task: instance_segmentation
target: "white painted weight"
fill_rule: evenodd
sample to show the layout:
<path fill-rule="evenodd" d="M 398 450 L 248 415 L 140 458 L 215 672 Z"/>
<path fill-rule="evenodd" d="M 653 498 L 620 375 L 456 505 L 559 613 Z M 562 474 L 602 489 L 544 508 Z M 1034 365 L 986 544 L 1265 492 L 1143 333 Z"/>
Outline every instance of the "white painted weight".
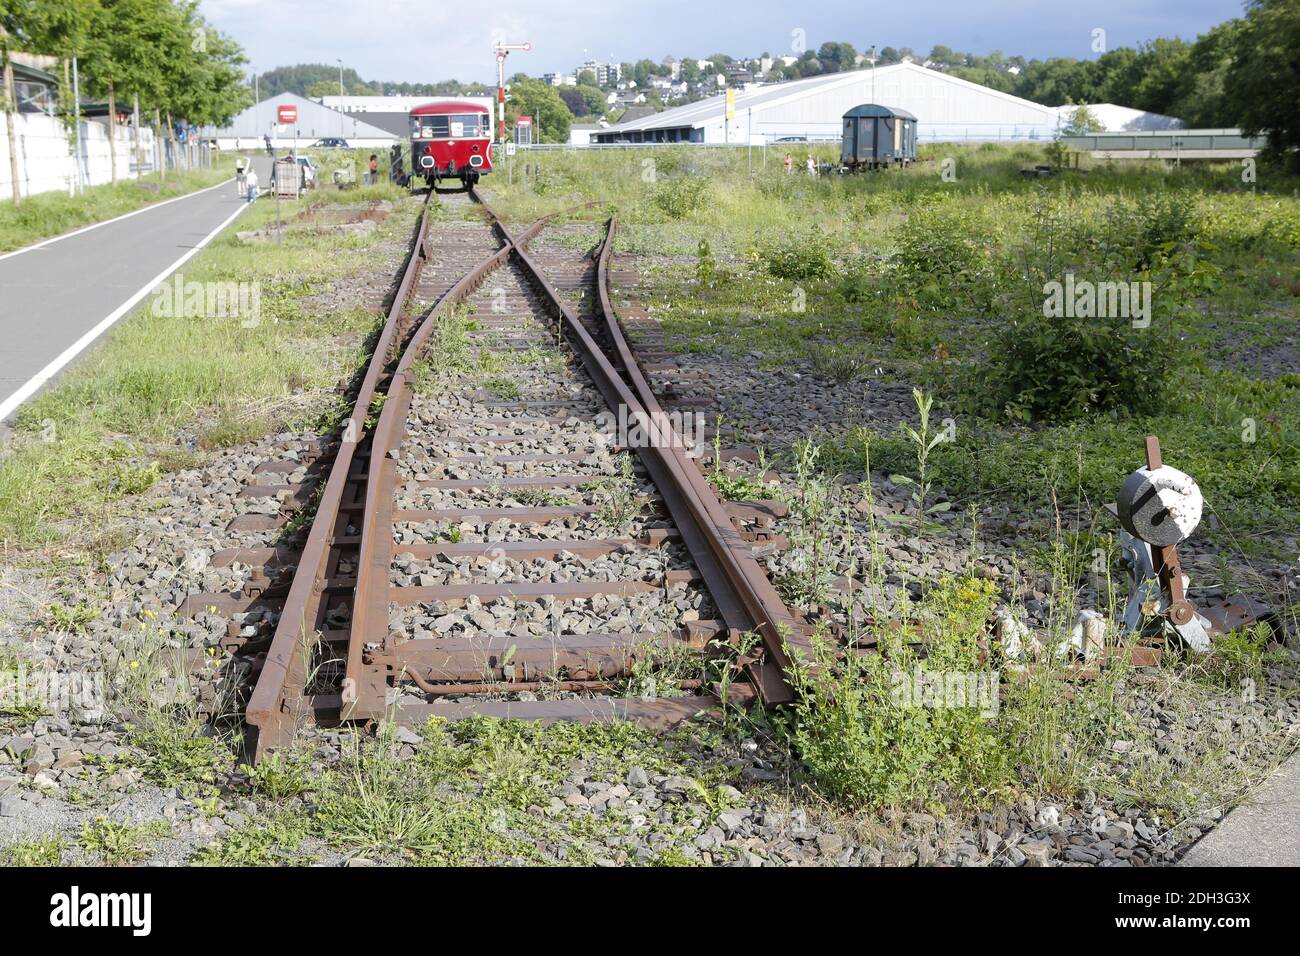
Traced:
<path fill-rule="evenodd" d="M 1156 546 L 1176 545 L 1189 537 L 1200 523 L 1203 507 L 1203 497 L 1195 481 L 1188 475 L 1175 468 L 1165 465 L 1153 471 L 1143 466 L 1126 479 L 1117 500 L 1118 517 L 1125 529 L 1140 539 Z"/>

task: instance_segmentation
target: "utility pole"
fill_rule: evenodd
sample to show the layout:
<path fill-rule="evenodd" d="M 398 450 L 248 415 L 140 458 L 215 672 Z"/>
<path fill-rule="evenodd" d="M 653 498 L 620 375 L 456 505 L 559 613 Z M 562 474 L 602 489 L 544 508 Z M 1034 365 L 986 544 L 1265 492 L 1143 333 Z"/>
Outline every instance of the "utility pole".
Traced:
<path fill-rule="evenodd" d="M 871 103 L 876 104 L 875 93 L 875 86 L 874 82 L 875 76 L 875 65 L 878 58 L 876 55 L 876 47 L 873 43 L 868 59 L 871 65 Z"/>
<path fill-rule="evenodd" d="M 509 53 L 514 50 L 526 52 L 531 50 L 531 45 L 528 41 L 521 44 L 507 44 L 498 40 L 495 46 L 496 58 L 498 69 L 497 111 L 498 129 L 498 140 L 504 153 L 506 138 L 505 115 L 504 71 L 504 62 Z"/>
<path fill-rule="evenodd" d="M 339 70 L 339 90 L 340 102 L 339 106 L 340 122 L 340 137 L 344 136 L 344 104 L 343 99 L 345 95 L 344 91 L 343 74 L 343 68 L 341 59 L 337 59 Z"/>

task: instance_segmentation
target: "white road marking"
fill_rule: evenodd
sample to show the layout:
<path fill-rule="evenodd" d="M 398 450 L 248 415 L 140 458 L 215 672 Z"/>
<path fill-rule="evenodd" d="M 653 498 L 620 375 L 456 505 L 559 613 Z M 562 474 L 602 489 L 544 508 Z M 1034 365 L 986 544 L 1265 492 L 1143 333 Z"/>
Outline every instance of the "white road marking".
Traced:
<path fill-rule="evenodd" d="M 226 186 L 233 182 L 233 177 L 216 185 L 148 205 L 110 219 L 88 225 L 16 250 L 0 254 L 0 260 L 44 248 L 54 243 L 146 212 Z"/>
<path fill-rule="evenodd" d="M 4 421 L 23 403 L 102 334 L 128 312 L 174 271 L 196 254 L 248 207 L 248 202 L 241 202 L 238 208 L 219 225 L 183 255 L 167 267 L 110 314 L 99 322 L 19 388 L 0 403 L 0 422 Z"/>

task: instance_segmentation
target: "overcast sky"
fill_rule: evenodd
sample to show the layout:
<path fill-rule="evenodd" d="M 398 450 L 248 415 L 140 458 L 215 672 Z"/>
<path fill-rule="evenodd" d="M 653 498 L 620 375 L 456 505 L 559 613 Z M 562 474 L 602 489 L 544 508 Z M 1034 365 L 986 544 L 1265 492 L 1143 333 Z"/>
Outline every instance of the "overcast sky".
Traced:
<path fill-rule="evenodd" d="M 1103 28 L 1108 48 L 1133 44 L 1162 35 L 1192 39 L 1201 31 L 1241 13 L 1241 0 L 1092 0 L 1067 4 L 1059 0 L 918 0 L 907 3 L 870 3 L 866 0 L 611 0 L 545 0 L 454 5 L 423 0 L 201 0 L 208 21 L 240 42 L 258 73 L 280 65 L 341 60 L 367 80 L 418 81 L 495 81 L 494 38 L 533 44 L 531 52 L 511 54 L 507 73 L 568 71 L 587 58 L 632 61 L 645 57 L 658 61 L 667 55 L 704 57 L 720 51 L 735 56 L 791 52 L 799 29 L 812 49 L 828 40 L 852 42 L 861 51 L 872 45 L 908 46 L 927 53 L 935 43 L 982 54 L 998 48 L 1008 55 L 1092 57 L 1093 30 Z M 454 7 L 487 10 L 484 16 L 463 19 L 449 12 Z"/>

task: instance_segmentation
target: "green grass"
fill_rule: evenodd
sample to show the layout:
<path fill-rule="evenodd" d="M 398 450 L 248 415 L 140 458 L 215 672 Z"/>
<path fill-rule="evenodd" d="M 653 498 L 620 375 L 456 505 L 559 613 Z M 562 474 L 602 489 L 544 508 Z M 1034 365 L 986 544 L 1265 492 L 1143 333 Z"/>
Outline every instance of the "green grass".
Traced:
<path fill-rule="evenodd" d="M 1092 515 L 1106 502 L 1112 501 L 1125 474 L 1142 464 L 1144 435 L 1160 435 L 1164 457 L 1197 479 L 1207 499 L 1207 520 L 1199 534 L 1237 549 L 1256 539 L 1266 547 L 1269 535 L 1292 527 L 1300 496 L 1300 378 L 1292 374 L 1269 382 L 1253 381 L 1238 372 L 1194 372 L 1166 410 L 1150 416 L 1097 416 L 1046 428 L 1013 426 L 976 416 L 959 417 L 956 441 L 937 446 L 931 458 L 932 479 L 962 505 L 987 499 L 1020 502 L 1039 511 L 1050 510 L 1053 494 L 1059 507 Z M 863 436 L 870 438 L 873 466 L 890 473 L 906 468 L 913 454 L 906 440 L 897 434 L 848 429 L 826 451 L 826 464 L 833 472 L 862 467 Z M 1254 441 L 1243 441 L 1243 420 L 1256 421 Z"/>
<path fill-rule="evenodd" d="M 128 865 L 138 863 L 147 858 L 153 845 L 161 840 L 175 836 L 172 826 L 164 821 L 154 821 L 140 825 L 111 822 L 100 815 L 83 823 L 78 844 L 83 851 L 104 866 Z"/>
<path fill-rule="evenodd" d="M 63 865 L 63 856 L 68 847 L 66 839 L 59 835 L 51 835 L 31 840 L 16 841 L 0 847 L 0 866 L 13 867 L 51 867 Z"/>
<path fill-rule="evenodd" d="M 583 864 L 614 853 L 604 840 L 632 832 L 636 810 L 611 811 L 603 817 L 568 811 L 555 815 L 543 811 L 577 760 L 586 761 L 588 777 L 621 783 L 633 765 L 652 773 L 680 775 L 694 781 L 693 807 L 670 803 L 671 823 L 650 814 L 641 833 L 662 833 L 674 860 L 728 803 L 719 787 L 731 781 L 735 771 L 708 755 L 718 730 L 705 725 L 665 737 L 630 723 L 542 725 L 480 718 L 453 724 L 433 719 L 423 729 L 423 740 L 412 757 L 400 757 L 390 724 L 373 738 L 350 738 L 337 765 L 305 773 L 301 754 L 258 767 L 250 776 L 250 790 L 263 808 L 247 824 L 197 853 L 192 862 L 219 865 L 303 864 L 316 858 L 310 848 L 321 847 L 345 856 L 416 865 L 544 864 L 551 861 L 542 848 L 549 842 L 563 842 L 569 849 L 568 862 Z M 305 801 L 300 812 L 284 809 L 285 798 Z M 703 812 L 702 828 L 689 825 L 688 814 Z"/>
<path fill-rule="evenodd" d="M 0 253 L 11 251 L 78 228 L 122 215 L 153 203 L 214 185 L 234 175 L 234 158 L 227 155 L 219 158 L 213 168 L 169 172 L 166 179 L 160 185 L 156 176 L 150 175 L 142 182 L 127 180 L 87 188 L 83 194 L 73 197 L 63 192 L 47 192 L 24 198 L 16 208 L 9 196 L 0 205 Z"/>

